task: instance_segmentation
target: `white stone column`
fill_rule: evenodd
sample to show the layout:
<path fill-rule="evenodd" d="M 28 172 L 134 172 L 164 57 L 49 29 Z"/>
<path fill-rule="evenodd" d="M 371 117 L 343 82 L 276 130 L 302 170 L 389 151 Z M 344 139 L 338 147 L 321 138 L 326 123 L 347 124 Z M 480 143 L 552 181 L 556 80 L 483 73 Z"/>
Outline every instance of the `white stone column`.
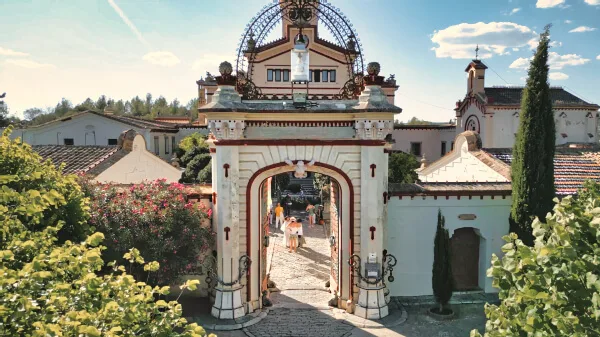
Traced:
<path fill-rule="evenodd" d="M 215 215 L 217 239 L 217 265 L 219 281 L 216 287 L 215 303 L 211 312 L 214 317 L 221 319 L 235 319 L 244 316 L 246 312 L 242 300 L 242 285 L 245 274 L 239 277 L 239 260 L 240 256 L 239 241 L 240 236 L 239 229 L 239 194 L 239 152 L 237 146 L 223 146 L 218 148 L 214 157 L 215 161 L 213 173 L 213 186 L 216 186 L 217 196 L 217 211 Z"/>
<path fill-rule="evenodd" d="M 386 213 L 383 196 L 387 186 L 387 156 L 383 146 L 363 146 L 361 150 L 361 248 L 360 256 L 361 260 L 361 275 L 366 278 L 365 266 L 371 254 L 376 254 L 376 260 L 379 265 L 378 270 L 381 270 L 384 234 L 386 222 Z M 385 299 L 383 283 L 369 284 L 355 277 L 355 282 L 359 288 L 359 295 L 354 315 L 369 319 L 379 319 L 385 317 L 389 314 Z M 372 237 L 371 227 L 376 227 Z"/>

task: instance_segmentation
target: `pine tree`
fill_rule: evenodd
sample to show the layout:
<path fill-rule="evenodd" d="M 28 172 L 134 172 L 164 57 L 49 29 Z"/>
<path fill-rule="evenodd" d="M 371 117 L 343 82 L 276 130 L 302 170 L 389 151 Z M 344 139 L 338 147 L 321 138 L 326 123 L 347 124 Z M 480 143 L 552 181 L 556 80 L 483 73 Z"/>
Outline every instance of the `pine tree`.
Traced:
<path fill-rule="evenodd" d="M 511 231 L 516 233 L 523 242 L 528 245 L 533 245 L 532 220 L 537 217 L 544 222 L 546 214 L 552 210 L 554 204 L 552 200 L 555 195 L 554 176 L 555 124 L 548 81 L 549 68 L 548 64 L 549 32 L 549 24 L 541 35 L 539 45 L 529 68 L 527 83 L 522 95 L 519 127 L 513 151 L 513 159 L 511 167 L 512 189 L 512 205 L 510 219 Z"/>
<path fill-rule="evenodd" d="M 432 286 L 434 295 L 439 305 L 439 313 L 442 314 L 445 306 L 446 306 L 452 296 L 454 284 L 452 273 L 450 243 L 449 235 L 448 231 L 445 227 L 445 219 L 442 215 L 441 210 L 438 210 L 438 215 L 437 228 L 434 243 L 434 258 L 432 274 Z"/>

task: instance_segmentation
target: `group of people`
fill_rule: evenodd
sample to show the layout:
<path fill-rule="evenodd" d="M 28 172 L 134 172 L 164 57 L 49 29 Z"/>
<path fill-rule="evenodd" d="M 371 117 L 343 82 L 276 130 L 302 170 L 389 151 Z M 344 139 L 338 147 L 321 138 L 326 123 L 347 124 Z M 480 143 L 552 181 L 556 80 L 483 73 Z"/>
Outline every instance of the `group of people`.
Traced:
<path fill-rule="evenodd" d="M 275 226 L 284 232 L 285 242 L 286 248 L 289 248 L 289 252 L 297 252 L 297 248 L 302 247 L 306 242 L 303 236 L 303 226 L 302 219 L 298 219 L 294 217 L 290 217 L 288 212 L 278 203 L 271 214 L 274 218 Z M 312 228 L 316 223 L 316 217 L 317 213 L 320 209 L 319 205 L 313 205 L 308 203 L 306 210 L 308 217 L 309 227 Z"/>

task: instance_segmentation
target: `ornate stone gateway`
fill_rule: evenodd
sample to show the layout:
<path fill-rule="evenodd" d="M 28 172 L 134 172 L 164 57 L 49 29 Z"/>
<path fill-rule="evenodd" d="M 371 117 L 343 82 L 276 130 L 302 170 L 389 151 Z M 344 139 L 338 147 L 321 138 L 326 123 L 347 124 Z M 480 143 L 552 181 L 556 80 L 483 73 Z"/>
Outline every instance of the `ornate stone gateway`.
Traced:
<path fill-rule="evenodd" d="M 264 209 L 264 179 L 285 172 L 295 172 L 295 176 L 302 176 L 307 172 L 316 172 L 329 176 L 338 183 L 339 222 L 333 253 L 338 268 L 333 268 L 337 286 L 338 307 L 356 306 L 355 314 L 368 318 L 380 318 L 387 315 L 383 266 L 386 261 L 383 244 L 387 214 L 388 145 L 385 140 L 393 127 L 394 115 L 402 111 L 393 104 L 393 93 L 398 86 L 379 75 L 379 63 L 370 63 L 365 76 L 355 62 L 360 52 L 353 43 L 335 44 L 318 39 L 316 19 L 327 20 L 328 15 L 341 15 L 338 11 L 328 13 L 328 5 L 315 1 L 281 1 L 275 10 L 283 20 L 283 38 L 276 43 L 262 44 L 261 39 L 243 43 L 242 47 L 253 50 L 245 57 L 250 70 L 241 71 L 238 63 L 237 74 L 233 74 L 233 67 L 225 61 L 220 67 L 221 76 L 216 77 L 213 82 L 199 81 L 200 97 L 207 97 L 208 103 L 199 108 L 206 115 L 211 133 L 209 141 L 212 157 L 213 219 L 217 234 L 217 265 L 218 273 L 215 302 L 212 312 L 215 317 L 227 319 L 240 317 L 261 308 L 264 255 Z M 343 91 L 350 79 L 356 85 L 354 94 L 341 97 L 330 93 Z M 350 70 L 347 76 L 334 72 L 342 66 Z M 249 86 L 261 92 L 258 96 L 247 95 Z M 289 67 L 306 61 L 303 66 Z M 252 34 L 263 34 L 255 29 Z"/>

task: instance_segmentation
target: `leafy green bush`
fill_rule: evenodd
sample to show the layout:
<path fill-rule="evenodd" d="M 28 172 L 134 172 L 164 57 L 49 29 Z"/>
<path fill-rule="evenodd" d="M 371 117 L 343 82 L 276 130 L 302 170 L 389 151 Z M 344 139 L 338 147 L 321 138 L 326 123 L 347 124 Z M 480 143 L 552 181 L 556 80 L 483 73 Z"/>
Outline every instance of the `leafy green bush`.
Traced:
<path fill-rule="evenodd" d="M 184 171 L 180 180 L 183 183 L 199 183 L 199 175 L 201 171 L 210 166 L 211 156 L 210 154 L 199 154 L 194 157 L 191 160 L 187 165 L 185 171 Z"/>
<path fill-rule="evenodd" d="M 438 209 L 438 213 L 437 228 L 434 241 L 434 259 L 432 271 L 432 286 L 434 295 L 439 306 L 438 314 L 446 314 L 445 310 L 446 306 L 451 298 L 453 293 L 454 282 L 452 273 L 450 240 L 448 231 L 445 227 L 445 218 L 442 214 L 440 209 Z"/>
<path fill-rule="evenodd" d="M 49 163 L 40 163 L 40 157 L 32 151 L 31 147 L 9 139 L 8 130 L 0 139 L 1 174 L 0 213 L 0 333 L 4 336 L 140 336 L 199 337 L 207 335 L 204 329 L 195 324 L 188 325 L 182 314 L 182 306 L 175 301 L 154 300 L 170 291 L 168 287 L 151 287 L 127 274 L 124 267 L 111 264 L 112 271 L 100 277 L 97 273 L 103 266 L 101 241 L 105 238 L 103 234 L 95 233 L 79 244 L 68 240 L 60 245 L 57 238 L 67 221 L 73 221 L 73 214 L 64 214 L 74 204 L 80 220 L 89 218 L 88 207 L 75 181 L 75 177 L 63 175 L 59 168 L 56 172 Z M 144 263 L 138 252 L 132 249 L 125 258 L 131 263 Z M 156 270 L 161 266 L 156 262 L 149 262 L 144 268 L 148 271 Z M 71 224 L 83 233 L 88 229 L 84 224 L 77 221 Z M 199 281 L 190 281 L 183 287 L 193 290 Z M 23 164 L 23 173 L 13 169 L 19 164 Z"/>
<path fill-rule="evenodd" d="M 58 234 L 59 242 L 63 242 L 67 240 L 78 241 L 84 240 L 87 235 L 93 232 L 87 222 L 89 215 L 84 196 L 78 184 L 75 176 L 64 176 L 60 170 L 56 170 L 53 164 L 49 161 L 39 163 L 43 159 L 26 144 L 22 144 L 18 141 L 11 141 L 7 138 L 12 129 L 8 128 L 4 132 L 0 146 L 0 178 L 2 201 L 10 205 L 20 204 L 21 209 L 17 209 L 14 214 L 30 231 L 41 231 L 48 226 L 54 226 L 59 221 L 64 222 Z M 49 193 L 53 191 L 51 197 L 65 200 L 49 209 L 41 208 L 34 203 L 19 203 L 19 195 L 30 190 L 37 190 L 41 193 Z M 30 219 L 30 214 L 40 214 L 34 219 Z M 41 209 L 42 213 L 38 213 Z"/>
<path fill-rule="evenodd" d="M 148 279 L 151 284 L 167 285 L 176 282 L 182 275 L 194 272 L 201 252 L 211 249 L 214 239 L 214 234 L 209 226 L 201 226 L 202 222 L 210 216 L 211 210 L 207 209 L 201 204 L 187 203 L 183 184 L 167 184 L 161 179 L 153 182 L 134 185 L 126 189 L 100 183 L 82 182 L 85 192 L 90 197 L 91 218 L 90 223 L 106 236 L 107 240 L 106 244 L 105 261 L 114 261 L 123 262 L 121 258 L 130 248 L 137 248 L 146 260 L 155 260 L 161 262 L 161 268 L 148 276 L 145 270 L 140 266 L 129 271 L 139 279 Z"/>
<path fill-rule="evenodd" d="M 402 152 L 394 153 L 389 155 L 388 174 L 388 183 L 413 183 L 417 180 L 418 176 L 415 170 L 420 167 L 420 165 L 417 159 L 414 155 Z"/>
<path fill-rule="evenodd" d="M 504 255 L 500 260 L 495 254 L 492 258 L 492 266 L 488 271 L 488 276 L 493 277 L 493 285 L 500 289 L 501 305 L 486 305 L 485 312 L 488 319 L 485 336 L 491 337 L 502 336 L 600 336 L 600 190 L 597 183 L 587 183 L 579 198 L 567 197 L 561 200 L 555 199 L 554 214 L 547 215 L 545 224 L 536 218 L 532 225 L 535 241 L 533 247 L 527 246 L 513 233 L 505 237 L 506 243 L 502 248 Z M 482 336 L 476 331 L 472 331 L 470 336 Z"/>
<path fill-rule="evenodd" d="M 208 144 L 205 142 L 207 138 L 203 135 L 199 133 L 196 132 L 189 135 L 183 138 L 180 142 L 178 147 L 186 152 L 190 151 L 193 147 L 205 148 L 208 153 Z"/>

